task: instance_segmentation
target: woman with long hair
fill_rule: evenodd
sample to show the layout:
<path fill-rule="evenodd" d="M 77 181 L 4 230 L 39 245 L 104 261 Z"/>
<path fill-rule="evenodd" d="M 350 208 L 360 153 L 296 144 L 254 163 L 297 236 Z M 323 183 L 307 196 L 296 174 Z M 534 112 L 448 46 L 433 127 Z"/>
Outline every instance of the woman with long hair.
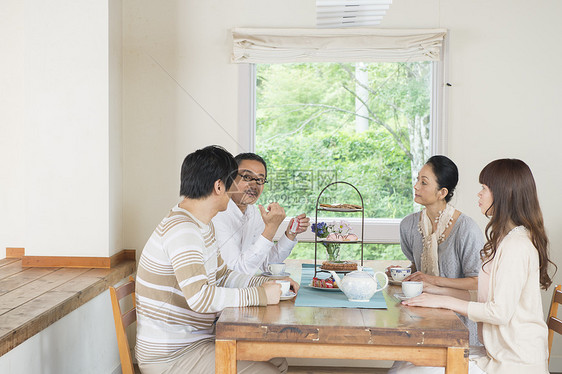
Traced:
<path fill-rule="evenodd" d="M 471 352 L 469 373 L 538 373 L 548 373 L 547 327 L 544 321 L 540 289 L 547 289 L 552 282 L 548 272 L 550 261 L 548 255 L 548 244 L 534 179 L 530 169 L 523 161 L 515 159 L 500 159 L 490 163 L 481 171 L 479 179 L 483 189 L 478 193 L 480 210 L 490 219 L 485 231 L 487 241 L 481 252 L 482 266 L 478 280 L 478 291 L 476 295 L 468 291 L 443 287 L 429 287 L 420 296 L 404 301 L 404 305 L 451 309 L 479 323 L 479 332 L 485 349 L 478 352 Z M 421 368 L 408 363 L 392 372 L 400 373 L 429 372 L 443 372 L 443 368 Z"/>

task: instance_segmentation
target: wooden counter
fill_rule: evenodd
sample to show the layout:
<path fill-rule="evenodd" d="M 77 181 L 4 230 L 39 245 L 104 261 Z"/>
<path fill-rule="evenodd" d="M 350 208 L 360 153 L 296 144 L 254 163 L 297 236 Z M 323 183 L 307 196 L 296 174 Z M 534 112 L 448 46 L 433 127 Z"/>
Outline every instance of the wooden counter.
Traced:
<path fill-rule="evenodd" d="M 136 264 L 134 260 L 124 261 L 110 269 L 66 268 L 23 268 L 21 259 L 0 259 L 0 357 L 4 354 L 87 302 L 105 291 L 109 286 L 117 283 L 136 271 Z"/>

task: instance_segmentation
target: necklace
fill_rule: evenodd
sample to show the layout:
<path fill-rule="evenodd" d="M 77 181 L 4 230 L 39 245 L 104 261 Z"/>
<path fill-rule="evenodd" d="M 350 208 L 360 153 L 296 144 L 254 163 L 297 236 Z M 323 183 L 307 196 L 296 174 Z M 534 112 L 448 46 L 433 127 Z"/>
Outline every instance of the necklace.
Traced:
<path fill-rule="evenodd" d="M 438 247 L 445 239 L 445 233 L 450 226 L 453 220 L 453 216 L 455 212 L 455 208 L 448 203 L 443 210 L 438 212 L 437 219 L 431 219 L 427 213 L 427 208 L 422 211 L 418 225 L 418 230 L 421 234 L 423 249 L 421 256 L 421 271 L 427 274 L 434 275 L 439 275 L 439 260 Z M 434 224 L 436 224 L 436 230 L 432 229 Z"/>
<path fill-rule="evenodd" d="M 448 204 L 445 209 L 438 211 L 438 214 L 434 221 L 437 225 L 437 232 L 439 233 L 437 241 L 440 245 L 445 239 L 445 233 L 451 225 L 453 221 L 453 214 L 447 214 L 448 218 L 445 224 L 442 226 L 441 221 L 444 217 L 445 211 L 447 210 Z M 418 230 L 422 237 L 423 246 L 430 245 L 431 239 L 431 232 L 429 235 L 425 235 L 422 226 L 422 218 L 418 223 Z M 426 208 L 422 212 L 422 214 L 427 214 Z"/>

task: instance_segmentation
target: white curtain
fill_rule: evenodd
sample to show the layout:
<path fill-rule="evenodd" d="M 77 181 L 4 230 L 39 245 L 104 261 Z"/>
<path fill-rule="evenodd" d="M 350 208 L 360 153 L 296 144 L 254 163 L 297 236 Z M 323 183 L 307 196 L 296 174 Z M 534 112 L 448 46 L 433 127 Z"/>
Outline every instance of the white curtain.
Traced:
<path fill-rule="evenodd" d="M 344 29 L 270 29 L 236 28 L 232 30 L 233 46 L 232 62 L 239 63 L 281 63 L 304 62 L 392 62 L 415 61 L 439 61 L 446 29 L 382 29 L 366 28 Z"/>

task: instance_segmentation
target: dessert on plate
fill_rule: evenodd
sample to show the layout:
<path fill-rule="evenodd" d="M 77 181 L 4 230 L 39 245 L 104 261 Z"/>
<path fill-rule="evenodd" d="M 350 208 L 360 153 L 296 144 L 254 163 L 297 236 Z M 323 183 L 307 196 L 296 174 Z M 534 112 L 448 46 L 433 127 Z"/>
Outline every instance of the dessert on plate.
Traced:
<path fill-rule="evenodd" d="M 350 261 L 324 261 L 321 266 L 322 271 L 323 270 L 344 271 L 352 271 L 357 270 L 357 263 Z"/>
<path fill-rule="evenodd" d="M 312 280 L 312 285 L 313 287 L 324 288 L 338 288 L 338 287 L 333 277 L 325 278 L 327 279 L 322 279 L 315 277 Z"/>

